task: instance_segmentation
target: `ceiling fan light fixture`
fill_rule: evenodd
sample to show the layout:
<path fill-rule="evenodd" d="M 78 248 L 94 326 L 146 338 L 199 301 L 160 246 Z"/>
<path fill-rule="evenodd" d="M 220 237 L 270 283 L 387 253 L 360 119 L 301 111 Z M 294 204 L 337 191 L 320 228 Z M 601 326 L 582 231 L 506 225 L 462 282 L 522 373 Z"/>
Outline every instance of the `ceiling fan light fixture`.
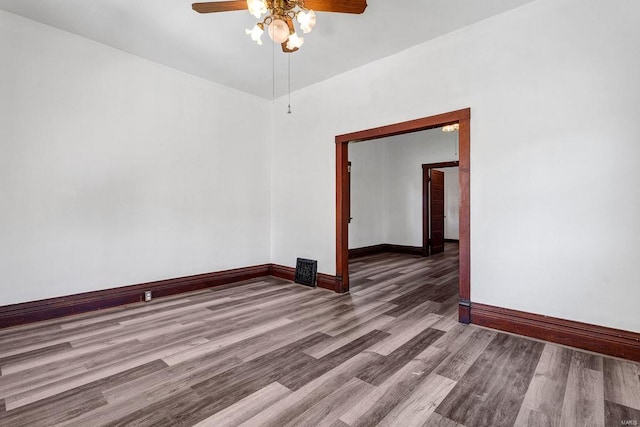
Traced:
<path fill-rule="evenodd" d="M 287 24 L 284 20 L 277 18 L 272 20 L 269 24 L 269 28 L 268 30 L 270 38 L 276 43 L 283 43 L 289 38 L 290 32 L 289 26 Z"/>
<path fill-rule="evenodd" d="M 299 49 L 302 45 L 304 42 L 304 38 L 300 37 L 294 32 L 294 33 L 289 36 L 288 40 L 286 45 L 287 49 L 292 50 Z"/>
<path fill-rule="evenodd" d="M 247 6 L 250 13 L 258 19 L 264 14 L 268 12 L 267 6 L 265 0 L 247 0 Z"/>
<path fill-rule="evenodd" d="M 258 45 L 262 45 L 262 41 L 261 38 L 264 32 L 264 24 L 260 23 L 254 26 L 252 30 L 245 29 L 246 35 L 250 35 L 251 39 L 257 43 Z"/>
<path fill-rule="evenodd" d="M 306 12 L 303 10 L 299 12 L 296 17 L 299 24 L 300 24 L 300 28 L 305 34 L 311 32 L 316 23 L 316 16 L 313 10 L 310 9 Z"/>
<path fill-rule="evenodd" d="M 306 6 L 306 1 L 317 10 L 324 12 L 332 12 L 352 14 L 363 14 L 367 6 L 367 0 L 222 0 L 193 3 L 191 8 L 198 13 L 210 13 L 243 10 L 247 10 L 260 22 L 251 30 L 246 30 L 246 34 L 260 45 L 262 44 L 261 37 L 264 31 L 264 25 L 268 26 L 268 32 L 270 37 L 274 42 L 282 45 L 282 52 L 289 53 L 296 52 L 305 40 L 297 35 L 294 21 L 298 21 L 298 29 L 305 34 L 311 32 L 316 23 L 316 12 Z M 289 43 L 290 35 L 293 35 L 292 39 Z"/>

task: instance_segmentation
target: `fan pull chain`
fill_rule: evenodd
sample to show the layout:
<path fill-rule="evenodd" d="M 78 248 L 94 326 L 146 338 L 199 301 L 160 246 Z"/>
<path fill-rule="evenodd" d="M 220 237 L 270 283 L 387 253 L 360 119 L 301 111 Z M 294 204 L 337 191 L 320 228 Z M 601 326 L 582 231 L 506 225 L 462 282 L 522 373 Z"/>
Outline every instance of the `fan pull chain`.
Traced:
<path fill-rule="evenodd" d="M 272 43 L 272 103 L 275 103 L 275 43 Z"/>
<path fill-rule="evenodd" d="M 288 61 L 288 110 L 287 114 L 291 114 L 291 63 L 290 59 L 291 57 L 291 53 L 287 53 Z"/>

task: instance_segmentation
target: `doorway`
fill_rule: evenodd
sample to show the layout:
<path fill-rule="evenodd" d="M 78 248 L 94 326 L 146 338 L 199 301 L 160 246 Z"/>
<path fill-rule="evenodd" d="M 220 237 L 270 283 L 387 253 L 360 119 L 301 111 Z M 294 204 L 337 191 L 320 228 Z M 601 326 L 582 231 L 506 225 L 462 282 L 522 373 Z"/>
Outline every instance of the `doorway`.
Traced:
<path fill-rule="evenodd" d="M 443 252 L 446 238 L 445 231 L 445 195 L 444 172 L 439 171 L 439 169 L 454 168 L 459 166 L 459 161 L 451 161 L 449 162 L 431 163 L 422 165 L 422 177 L 423 191 L 422 195 L 423 209 L 423 253 L 427 256 Z"/>
<path fill-rule="evenodd" d="M 459 155 L 460 209 L 459 227 L 460 239 L 459 303 L 458 307 L 459 321 L 465 323 L 470 323 L 470 236 L 469 232 L 470 218 L 469 192 L 470 154 L 470 108 L 451 112 L 352 133 L 336 136 L 335 140 L 336 144 L 336 274 L 335 291 L 340 293 L 349 292 L 348 251 L 348 228 L 350 215 L 349 190 L 349 172 L 348 143 L 358 141 L 367 141 L 384 137 L 409 133 L 454 124 L 459 124 Z"/>

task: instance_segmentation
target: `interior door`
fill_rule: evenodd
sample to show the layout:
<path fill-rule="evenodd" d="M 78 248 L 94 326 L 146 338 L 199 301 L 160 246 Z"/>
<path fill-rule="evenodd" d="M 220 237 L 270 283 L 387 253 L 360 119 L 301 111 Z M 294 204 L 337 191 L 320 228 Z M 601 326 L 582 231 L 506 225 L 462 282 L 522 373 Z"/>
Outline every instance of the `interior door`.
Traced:
<path fill-rule="evenodd" d="M 445 224 L 444 219 L 444 172 L 433 169 L 431 170 L 430 189 L 430 254 L 436 254 L 444 251 L 444 228 Z"/>

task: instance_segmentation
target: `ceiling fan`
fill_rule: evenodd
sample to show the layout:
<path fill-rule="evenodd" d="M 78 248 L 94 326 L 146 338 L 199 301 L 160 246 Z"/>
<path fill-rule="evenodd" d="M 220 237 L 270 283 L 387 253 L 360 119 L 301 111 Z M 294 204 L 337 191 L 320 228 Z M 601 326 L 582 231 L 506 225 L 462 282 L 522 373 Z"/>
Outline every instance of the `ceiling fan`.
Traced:
<path fill-rule="evenodd" d="M 191 4 L 194 11 L 201 13 L 210 13 L 240 10 L 247 10 L 259 20 L 266 13 L 265 18 L 254 26 L 252 30 L 245 31 L 256 42 L 261 45 L 265 24 L 268 28 L 268 34 L 273 41 L 282 45 L 283 52 L 290 53 L 297 51 L 305 40 L 297 35 L 294 25 L 294 20 L 297 20 L 300 28 L 304 33 L 309 33 L 316 23 L 315 11 L 357 14 L 362 14 L 367 6 L 366 0 L 235 0 L 231 1 L 204 2 Z"/>

